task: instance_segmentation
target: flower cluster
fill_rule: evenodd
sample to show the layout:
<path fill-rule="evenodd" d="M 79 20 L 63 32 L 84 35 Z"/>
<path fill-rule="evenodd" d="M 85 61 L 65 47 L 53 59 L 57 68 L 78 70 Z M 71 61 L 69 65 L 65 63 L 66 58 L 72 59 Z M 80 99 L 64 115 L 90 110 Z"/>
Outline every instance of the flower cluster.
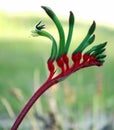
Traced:
<path fill-rule="evenodd" d="M 17 130 L 22 121 L 26 115 L 33 105 L 42 94 L 48 89 L 55 84 L 63 80 L 70 75 L 78 70 L 82 68 L 93 66 L 99 66 L 103 65 L 104 61 L 104 58 L 107 56 L 102 53 L 105 51 L 105 47 L 107 42 L 102 43 L 98 45 L 93 46 L 92 48 L 85 52 L 84 51 L 86 47 L 87 47 L 94 42 L 95 38 L 94 32 L 96 27 L 96 24 L 94 20 L 88 31 L 86 36 L 85 37 L 82 41 L 80 45 L 76 48 L 72 54 L 71 58 L 68 57 L 68 52 L 70 45 L 72 37 L 74 25 L 74 16 L 72 12 L 70 12 L 69 21 L 69 26 L 68 35 L 66 41 L 65 40 L 65 34 L 62 26 L 61 23 L 55 13 L 48 7 L 42 6 L 42 7 L 55 24 L 57 28 L 59 35 L 59 47 L 58 49 L 56 41 L 55 39 L 51 34 L 45 31 L 44 32 L 45 25 L 42 25 L 40 20 L 38 23 L 35 27 L 35 29 L 33 32 L 33 36 L 43 36 L 48 38 L 52 41 L 52 45 L 51 54 L 47 62 L 49 72 L 50 72 L 49 76 L 45 82 L 41 86 L 32 96 L 24 107 L 19 114 L 12 127 L 10 130 Z M 60 74 L 54 75 L 56 73 L 55 62 L 62 72 L 58 73 Z M 69 64 L 69 60 L 72 60 L 72 65 Z"/>
<path fill-rule="evenodd" d="M 80 44 L 74 51 L 72 54 L 71 58 L 68 57 L 68 52 L 72 37 L 74 25 L 74 16 L 72 12 L 70 10 L 69 22 L 69 26 L 68 35 L 66 41 L 65 40 L 65 35 L 64 30 L 61 24 L 61 23 L 55 13 L 48 7 L 42 6 L 42 7 L 55 24 L 57 28 L 59 35 L 59 48 L 57 48 L 57 44 L 56 41 L 53 36 L 49 33 L 43 30 L 45 27 L 45 25 L 41 25 L 41 21 L 36 25 L 35 30 L 33 33 L 37 36 L 38 35 L 42 36 L 47 37 L 51 40 L 52 40 L 52 48 L 51 55 L 47 62 L 50 73 L 49 79 L 51 79 L 53 77 L 56 70 L 54 64 L 54 62 L 56 62 L 58 67 L 61 69 L 61 72 L 58 77 L 61 79 L 68 76 L 78 70 L 82 68 L 88 67 L 91 66 L 99 66 L 103 65 L 104 59 L 106 56 L 106 55 L 102 53 L 105 51 L 105 47 L 107 43 L 107 42 L 102 43 L 98 45 L 94 46 L 89 50 L 83 53 L 84 49 L 94 42 L 95 38 L 95 34 L 94 33 L 96 26 L 96 24 L 94 20 L 88 31 L 85 37 Z M 69 65 L 69 59 L 72 59 L 73 62 L 72 65 Z"/>

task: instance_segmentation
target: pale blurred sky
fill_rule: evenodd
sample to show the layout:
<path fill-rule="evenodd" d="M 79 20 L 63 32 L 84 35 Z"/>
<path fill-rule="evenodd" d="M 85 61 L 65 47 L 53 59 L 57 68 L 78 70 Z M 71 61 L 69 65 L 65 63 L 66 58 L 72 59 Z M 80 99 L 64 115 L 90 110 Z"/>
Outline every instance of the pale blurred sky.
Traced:
<path fill-rule="evenodd" d="M 25 12 L 32 12 L 39 13 L 39 12 L 43 13 L 43 11 L 41 8 L 42 5 L 48 6 L 52 8 L 57 15 L 67 16 L 69 15 L 69 11 L 72 10 L 74 13 L 76 18 L 79 18 L 85 20 L 93 20 L 98 21 L 98 22 L 107 24 L 112 25 L 114 26 L 114 0 L 55 0 L 57 1 L 51 0 L 0 0 L 0 10 L 10 13 Z"/>

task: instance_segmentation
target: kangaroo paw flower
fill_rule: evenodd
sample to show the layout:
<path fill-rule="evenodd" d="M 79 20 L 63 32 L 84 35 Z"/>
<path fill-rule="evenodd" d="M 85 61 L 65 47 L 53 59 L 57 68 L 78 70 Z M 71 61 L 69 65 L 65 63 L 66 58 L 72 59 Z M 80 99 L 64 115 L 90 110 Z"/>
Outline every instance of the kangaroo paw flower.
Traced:
<path fill-rule="evenodd" d="M 85 49 L 95 41 L 95 36 L 94 32 L 96 27 L 96 24 L 94 20 L 88 31 L 85 37 L 79 45 L 73 52 L 71 57 L 68 56 L 68 53 L 70 46 L 72 38 L 74 26 L 74 16 L 72 12 L 70 10 L 69 22 L 69 26 L 68 35 L 65 42 L 65 35 L 63 27 L 60 21 L 56 15 L 51 9 L 51 8 L 44 6 L 41 7 L 45 10 L 47 14 L 52 20 L 56 26 L 59 34 L 59 47 L 58 49 L 57 44 L 55 38 L 49 33 L 45 31 L 44 32 L 45 26 L 40 20 L 37 24 L 36 23 L 35 29 L 33 32 L 32 30 L 33 36 L 41 36 L 49 38 L 52 42 L 52 47 L 50 56 L 48 60 L 47 59 L 47 64 L 49 72 L 49 75 L 46 81 L 41 86 L 33 95 L 29 100 L 22 110 L 19 114 L 12 127 L 10 130 L 17 130 L 17 129 L 24 118 L 30 109 L 37 100 L 44 92 L 55 84 L 66 79 L 69 76 L 75 72 L 83 68 L 94 66 L 102 66 L 105 60 L 106 55 L 104 53 L 107 42 L 104 42 L 100 44 L 94 46 L 85 52 L 84 51 Z M 61 70 L 58 74 L 56 70 L 59 68 Z M 72 61 L 72 64 L 69 64 L 69 60 Z M 57 74 L 55 75 L 54 75 L 55 73 Z"/>
<path fill-rule="evenodd" d="M 52 44 L 53 43 L 51 55 L 47 63 L 48 65 L 48 69 L 50 72 L 50 73 L 52 80 L 55 73 L 55 68 L 57 69 L 57 66 L 61 69 L 61 72 L 59 76 L 58 75 L 59 79 L 65 79 L 63 78 L 68 76 L 78 70 L 86 67 L 95 66 L 99 66 L 103 65 L 106 55 L 102 53 L 105 51 L 105 47 L 107 43 L 107 42 L 102 43 L 92 47 L 92 48 L 85 52 L 84 51 L 85 49 L 95 41 L 95 36 L 94 32 L 96 28 L 96 24 L 94 20 L 88 31 L 85 37 L 79 45 L 74 51 L 72 54 L 71 59 L 69 56 L 68 58 L 68 53 L 70 46 L 72 38 L 74 26 L 74 22 L 75 20 L 74 15 L 72 11 L 70 11 L 69 20 L 69 28 L 67 37 L 65 42 L 65 35 L 63 27 L 60 21 L 56 15 L 51 9 L 51 8 L 44 6 L 41 7 L 45 10 L 47 14 L 52 20 L 56 26 L 59 34 L 59 48 L 57 48 L 57 44 L 54 38 L 50 33 L 41 30 L 46 26 L 42 25 L 41 26 L 41 21 L 36 25 L 36 29 L 35 32 L 39 35 L 47 37 L 52 40 Z M 72 65 L 69 64 L 69 60 L 72 60 Z M 57 64 L 56 68 L 54 62 L 57 63 Z M 61 75 L 61 78 L 60 77 Z"/>

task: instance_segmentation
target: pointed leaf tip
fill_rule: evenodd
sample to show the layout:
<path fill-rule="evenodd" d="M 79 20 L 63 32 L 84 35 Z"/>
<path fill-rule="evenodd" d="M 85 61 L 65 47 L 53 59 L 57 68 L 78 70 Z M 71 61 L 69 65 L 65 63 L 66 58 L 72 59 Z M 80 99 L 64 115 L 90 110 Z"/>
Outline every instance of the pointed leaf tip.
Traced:
<path fill-rule="evenodd" d="M 41 6 L 52 19 L 55 15 L 51 8 L 46 6 Z"/>

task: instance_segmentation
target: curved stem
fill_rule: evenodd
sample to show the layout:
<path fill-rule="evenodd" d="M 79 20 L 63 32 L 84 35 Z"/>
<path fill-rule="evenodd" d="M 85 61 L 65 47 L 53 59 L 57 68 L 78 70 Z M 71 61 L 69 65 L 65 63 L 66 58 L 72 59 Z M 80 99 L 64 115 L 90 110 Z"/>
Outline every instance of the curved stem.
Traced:
<path fill-rule="evenodd" d="M 63 73 L 58 74 L 57 76 L 51 79 L 49 77 L 47 80 L 33 95 L 22 110 L 18 116 L 11 129 L 9 130 L 17 130 L 17 129 L 25 117 L 26 115 L 29 111 L 33 105 L 42 94 L 48 89 L 55 84 L 61 81 L 62 81 L 70 75 L 76 71 L 82 68 L 88 67 L 91 66 L 97 66 L 95 65 L 100 66 L 103 64 L 98 61 L 93 61 L 91 62 L 86 62 L 82 63 L 77 66 L 76 67 L 74 63 L 68 70 L 67 70 Z"/>
<path fill-rule="evenodd" d="M 29 111 L 33 105 L 42 94 L 49 88 L 53 85 L 57 83 L 59 81 L 57 80 L 58 78 L 57 76 L 56 78 L 49 80 L 46 81 L 33 95 L 27 103 L 19 114 L 12 127 L 10 130 L 17 130 L 17 129 L 21 123 L 23 119 L 24 119 L 26 115 Z"/>

